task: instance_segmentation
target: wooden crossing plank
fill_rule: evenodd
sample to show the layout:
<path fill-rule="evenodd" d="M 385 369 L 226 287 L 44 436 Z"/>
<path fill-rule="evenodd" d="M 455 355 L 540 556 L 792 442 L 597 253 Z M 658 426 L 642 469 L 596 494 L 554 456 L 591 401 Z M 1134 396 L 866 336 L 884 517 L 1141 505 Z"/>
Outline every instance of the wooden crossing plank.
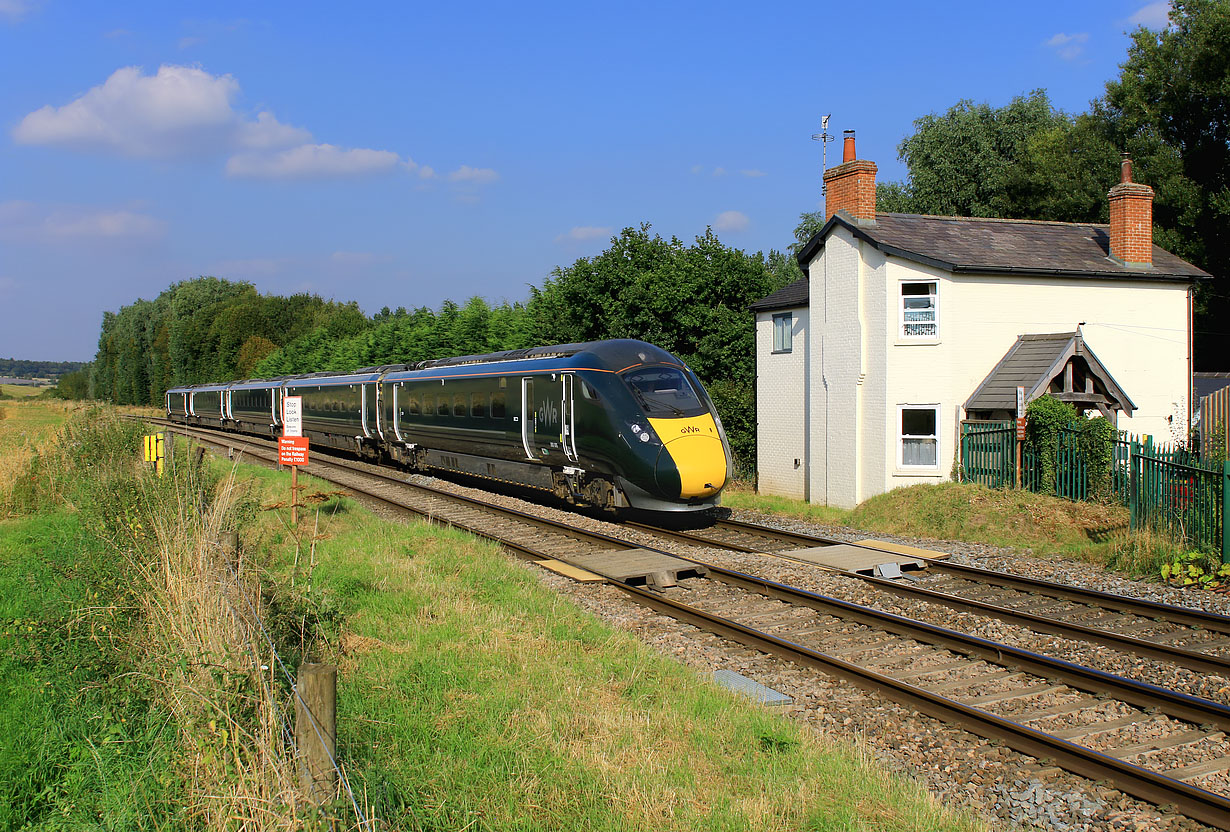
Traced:
<path fill-rule="evenodd" d="M 949 553 L 873 539 L 864 539 L 856 542 L 860 546 L 903 555 L 928 558 L 938 560 L 945 560 L 951 557 Z"/>
<path fill-rule="evenodd" d="M 592 582 L 606 580 L 603 576 L 562 561 L 551 559 L 535 561 L 536 564 L 577 581 L 582 582 Z"/>

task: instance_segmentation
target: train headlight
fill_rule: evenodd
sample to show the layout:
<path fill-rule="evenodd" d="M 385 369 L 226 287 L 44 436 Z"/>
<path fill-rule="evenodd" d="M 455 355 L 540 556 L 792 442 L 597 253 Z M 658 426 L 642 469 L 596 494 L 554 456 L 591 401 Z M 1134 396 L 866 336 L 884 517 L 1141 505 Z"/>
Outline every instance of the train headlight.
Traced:
<path fill-rule="evenodd" d="M 647 425 L 643 425 L 640 423 L 630 423 L 629 427 L 632 433 L 643 443 L 659 442 L 653 430 Z"/>

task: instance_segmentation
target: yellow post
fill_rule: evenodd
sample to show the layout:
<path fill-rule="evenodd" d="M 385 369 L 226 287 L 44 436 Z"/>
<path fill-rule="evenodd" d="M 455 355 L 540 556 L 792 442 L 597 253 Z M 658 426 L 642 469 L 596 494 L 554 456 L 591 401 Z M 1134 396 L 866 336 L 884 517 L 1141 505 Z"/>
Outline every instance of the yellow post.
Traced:
<path fill-rule="evenodd" d="M 164 433 L 155 434 L 155 469 L 157 476 L 162 477 L 164 473 L 165 448 L 164 441 Z"/>

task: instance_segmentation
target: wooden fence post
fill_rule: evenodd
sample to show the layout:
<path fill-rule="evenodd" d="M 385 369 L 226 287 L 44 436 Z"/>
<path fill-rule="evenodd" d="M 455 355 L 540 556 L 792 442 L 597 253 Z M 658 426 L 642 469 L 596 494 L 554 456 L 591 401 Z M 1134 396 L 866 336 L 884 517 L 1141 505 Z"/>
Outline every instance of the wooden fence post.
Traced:
<path fill-rule="evenodd" d="M 332 798 L 336 790 L 337 772 L 333 763 L 336 746 L 336 666 L 305 663 L 299 667 L 297 681 L 295 737 L 299 756 L 300 783 L 309 799 L 316 803 L 322 803 Z"/>

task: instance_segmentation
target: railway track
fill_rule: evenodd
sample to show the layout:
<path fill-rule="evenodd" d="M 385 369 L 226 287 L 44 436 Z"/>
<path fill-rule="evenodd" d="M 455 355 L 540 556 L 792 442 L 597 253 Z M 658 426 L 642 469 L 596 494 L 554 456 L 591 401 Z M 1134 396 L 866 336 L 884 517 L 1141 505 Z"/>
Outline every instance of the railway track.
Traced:
<path fill-rule="evenodd" d="M 1171 805 L 1186 816 L 1230 831 L 1230 707 L 879 610 L 806 591 L 733 570 L 695 563 L 663 586 L 639 586 L 608 576 L 608 581 L 641 604 L 740 644 L 850 681 L 887 698 L 1092 779 L 1109 782 L 1122 791 L 1158 805 Z M 309 473 L 401 511 L 408 511 L 493 539 L 525 558 L 565 561 L 644 548 L 632 542 L 375 473 L 362 466 L 316 456 Z M 273 463 L 277 455 L 268 441 L 176 427 L 205 443 L 239 449 L 245 455 Z"/>
<path fill-rule="evenodd" d="M 930 577 L 920 582 L 894 580 L 831 568 L 851 578 L 861 580 L 900 597 L 922 600 L 1024 626 L 1035 631 L 1085 641 L 1172 663 L 1198 672 L 1230 677 L 1230 618 L 1206 612 L 956 564 L 910 553 L 925 564 Z M 705 529 L 685 532 L 637 523 L 626 523 L 629 527 L 696 546 L 706 546 L 753 554 L 763 553 L 790 559 L 789 551 L 839 544 L 836 540 L 731 520 L 722 520 Z"/>

